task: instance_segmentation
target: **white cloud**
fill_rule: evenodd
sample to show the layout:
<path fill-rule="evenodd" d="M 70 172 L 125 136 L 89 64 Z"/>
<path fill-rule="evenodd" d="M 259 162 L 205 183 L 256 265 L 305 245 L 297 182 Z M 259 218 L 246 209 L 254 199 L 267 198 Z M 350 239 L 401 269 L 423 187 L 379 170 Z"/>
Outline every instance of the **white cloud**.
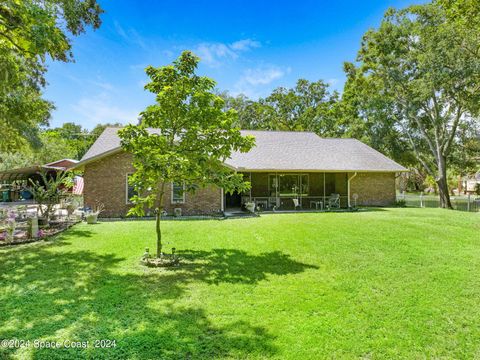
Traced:
<path fill-rule="evenodd" d="M 140 71 L 144 72 L 145 68 L 150 65 L 147 63 L 138 63 L 140 64 L 135 64 L 129 65 L 130 70 L 135 71 L 142 70 Z"/>
<path fill-rule="evenodd" d="M 74 111 L 82 120 L 82 125 L 88 128 L 93 128 L 96 124 L 109 122 L 136 123 L 140 111 L 120 107 L 112 103 L 109 96 L 105 93 L 102 93 L 94 97 L 86 97 L 82 98 L 76 103 L 72 107 Z"/>
<path fill-rule="evenodd" d="M 248 39 L 243 39 L 245 40 L 240 40 L 230 44 L 230 47 L 234 50 L 243 51 L 247 51 L 253 48 L 257 48 L 261 46 L 260 42 L 254 40 Z"/>
<path fill-rule="evenodd" d="M 237 96 L 235 95 L 243 94 L 251 98 L 258 98 L 264 91 L 266 86 L 283 77 L 291 71 L 291 67 L 284 68 L 274 65 L 263 65 L 258 67 L 246 69 L 235 85 L 232 95 Z"/>
<path fill-rule="evenodd" d="M 119 35 L 128 43 L 136 45 L 140 47 L 145 50 L 149 49 L 148 48 L 142 36 L 134 29 L 130 27 L 128 29 L 124 29 L 120 24 L 118 21 L 114 21 L 114 26 L 117 33 Z"/>
<path fill-rule="evenodd" d="M 260 42 L 249 39 L 243 39 L 230 44 L 218 43 L 200 43 L 194 48 L 193 52 L 200 57 L 203 62 L 210 66 L 216 67 L 221 65 L 221 60 L 228 59 L 232 59 L 234 60 L 238 58 L 240 53 L 248 51 L 254 48 L 257 48 L 261 46 Z"/>
<path fill-rule="evenodd" d="M 129 39 L 125 31 L 121 25 L 116 21 L 114 21 L 115 30 L 116 30 L 117 32 L 124 40 L 128 40 Z"/>
<path fill-rule="evenodd" d="M 89 82 L 94 85 L 104 90 L 109 91 L 114 91 L 115 89 L 115 87 L 111 84 L 107 82 L 100 81 L 96 81 L 90 80 Z"/>
<path fill-rule="evenodd" d="M 197 46 L 193 51 L 196 55 L 200 57 L 203 62 L 211 66 L 219 66 L 221 63 L 219 59 L 227 57 L 235 59 L 239 56 L 235 52 L 229 49 L 227 45 L 219 43 L 217 44 L 202 43 Z"/>
<path fill-rule="evenodd" d="M 339 80 L 335 78 L 330 78 L 332 79 L 328 79 L 327 82 L 328 85 L 333 86 L 339 83 Z"/>
<path fill-rule="evenodd" d="M 174 56 L 174 52 L 170 50 L 164 50 L 162 53 L 165 57 L 170 58 Z"/>
<path fill-rule="evenodd" d="M 285 71 L 278 67 L 274 66 L 267 67 L 250 69 L 245 70 L 244 74 L 241 80 L 248 84 L 256 86 L 259 85 L 266 85 L 284 76 L 285 75 Z"/>

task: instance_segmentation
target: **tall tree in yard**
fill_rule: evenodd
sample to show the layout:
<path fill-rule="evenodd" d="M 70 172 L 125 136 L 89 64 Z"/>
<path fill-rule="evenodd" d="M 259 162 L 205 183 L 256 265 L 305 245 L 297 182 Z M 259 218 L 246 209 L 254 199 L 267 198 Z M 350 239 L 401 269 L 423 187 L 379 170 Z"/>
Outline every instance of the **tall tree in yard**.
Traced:
<path fill-rule="evenodd" d="M 100 15 L 102 11 L 96 0 L 3 0 L 0 3 L 0 132 L 2 136 L 0 143 L 0 152 L 6 151 L 11 152 L 18 150 L 27 145 L 40 145 L 39 132 L 39 127 L 47 124 L 54 105 L 42 97 L 42 91 L 46 84 L 44 76 L 46 69 L 46 61 L 47 57 L 55 61 L 72 61 L 71 44 L 68 35 L 78 35 L 84 32 L 87 26 L 98 28 L 100 24 Z"/>
<path fill-rule="evenodd" d="M 480 33 L 478 28 L 471 27 L 467 32 L 467 23 L 460 24 L 452 19 L 443 6 L 435 2 L 429 4 L 414 6 L 399 11 L 388 10 L 378 30 L 370 30 L 364 36 L 358 56 L 359 67 L 346 63 L 348 77 L 346 86 L 356 92 L 356 112 L 358 117 L 372 119 L 372 114 L 377 114 L 376 122 L 386 121 L 410 149 L 428 174 L 435 178 L 439 190 L 441 207 L 451 208 L 447 179 L 447 168 L 455 148 L 459 142 L 459 130 L 479 115 L 480 95 Z"/>
<path fill-rule="evenodd" d="M 149 106 L 141 113 L 142 121 L 137 125 L 129 125 L 120 131 L 122 148 L 133 155 L 135 171 L 130 180 L 137 193 L 131 200 L 135 204 L 128 214 L 144 216 L 146 208 L 154 209 L 156 217 L 157 257 L 161 256 L 162 251 L 161 216 L 166 188 L 168 183 L 183 183 L 186 191 L 194 192 L 197 188 L 213 184 L 220 186 L 228 192 L 235 190 L 243 191 L 249 188 L 250 184 L 244 181 L 242 175 L 234 172 L 224 166 L 223 162 L 234 151 L 247 152 L 254 144 L 254 139 L 250 137 L 243 137 L 238 129 L 232 126 L 236 120 L 237 114 L 234 110 L 224 111 L 224 100 L 214 93 L 215 81 L 195 74 L 199 60 L 193 53 L 185 51 L 172 65 L 156 68 L 150 66 L 145 70 L 151 81 L 144 88 L 156 95 L 156 104 Z"/>

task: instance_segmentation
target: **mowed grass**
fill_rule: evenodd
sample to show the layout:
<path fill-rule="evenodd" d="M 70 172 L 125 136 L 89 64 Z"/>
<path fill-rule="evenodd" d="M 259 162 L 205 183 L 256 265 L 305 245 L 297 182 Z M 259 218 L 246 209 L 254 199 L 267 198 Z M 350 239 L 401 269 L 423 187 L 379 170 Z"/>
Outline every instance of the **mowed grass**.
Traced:
<path fill-rule="evenodd" d="M 480 215 L 436 209 L 381 209 L 356 213 L 276 214 L 246 219 L 194 221 L 165 221 L 163 225 L 166 251 L 175 246 L 188 262 L 178 269 L 147 269 L 138 264 L 146 246 L 154 250 L 154 223 L 150 221 L 115 222 L 76 226 L 53 241 L 0 250 L 0 339 L 32 340 L 31 346 L 18 349 L 0 349 L 0 358 L 41 359 L 156 359 L 239 358 L 313 359 L 326 358 L 480 358 Z M 56 341 L 90 341 L 87 349 L 40 349 L 33 346 L 33 340 Z M 116 340 L 115 348 L 94 348 L 94 340 Z"/>

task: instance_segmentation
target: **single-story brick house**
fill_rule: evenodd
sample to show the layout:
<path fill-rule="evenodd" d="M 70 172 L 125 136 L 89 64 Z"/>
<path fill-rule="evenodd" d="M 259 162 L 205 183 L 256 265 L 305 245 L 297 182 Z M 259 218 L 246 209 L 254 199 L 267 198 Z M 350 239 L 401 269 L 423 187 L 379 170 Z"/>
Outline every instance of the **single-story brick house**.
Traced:
<path fill-rule="evenodd" d="M 251 183 L 251 190 L 246 193 L 225 194 L 224 190 L 213 185 L 199 190 L 194 194 L 182 192 L 182 184 L 169 184 L 165 202 L 165 210 L 171 214 L 175 208 L 181 208 L 183 214 L 208 214 L 224 212 L 228 209 L 238 209 L 247 202 L 255 202 L 256 206 L 266 210 L 273 209 L 321 209 L 328 206 L 333 193 L 338 200 L 336 206 L 345 207 L 356 205 L 385 206 L 395 202 L 395 180 L 396 174 L 407 170 L 377 151 L 355 139 L 329 138 L 322 138 L 311 132 L 263 131 L 244 130 L 241 135 L 253 135 L 256 139 L 256 146 L 247 153 L 235 153 L 224 163 L 233 170 L 242 173 Z M 91 206 L 98 202 L 104 203 L 105 208 L 103 216 L 116 217 L 125 216 L 130 207 L 129 198 L 132 194 L 133 189 L 128 183 L 128 176 L 134 172 L 131 155 L 122 150 L 117 132 L 120 128 L 108 127 L 100 136 L 77 165 L 75 168 L 84 170 L 84 203 Z"/>

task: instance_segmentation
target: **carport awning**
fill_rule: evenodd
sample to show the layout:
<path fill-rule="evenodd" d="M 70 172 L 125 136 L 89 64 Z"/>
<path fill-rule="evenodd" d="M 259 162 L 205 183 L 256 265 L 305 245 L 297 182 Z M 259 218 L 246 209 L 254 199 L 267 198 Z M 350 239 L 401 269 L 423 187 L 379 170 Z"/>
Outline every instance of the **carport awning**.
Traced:
<path fill-rule="evenodd" d="M 38 174 L 42 172 L 49 171 L 60 171 L 64 170 L 64 168 L 48 166 L 35 165 L 35 166 L 28 167 L 8 170 L 0 172 L 0 181 L 26 180 L 33 175 Z"/>

